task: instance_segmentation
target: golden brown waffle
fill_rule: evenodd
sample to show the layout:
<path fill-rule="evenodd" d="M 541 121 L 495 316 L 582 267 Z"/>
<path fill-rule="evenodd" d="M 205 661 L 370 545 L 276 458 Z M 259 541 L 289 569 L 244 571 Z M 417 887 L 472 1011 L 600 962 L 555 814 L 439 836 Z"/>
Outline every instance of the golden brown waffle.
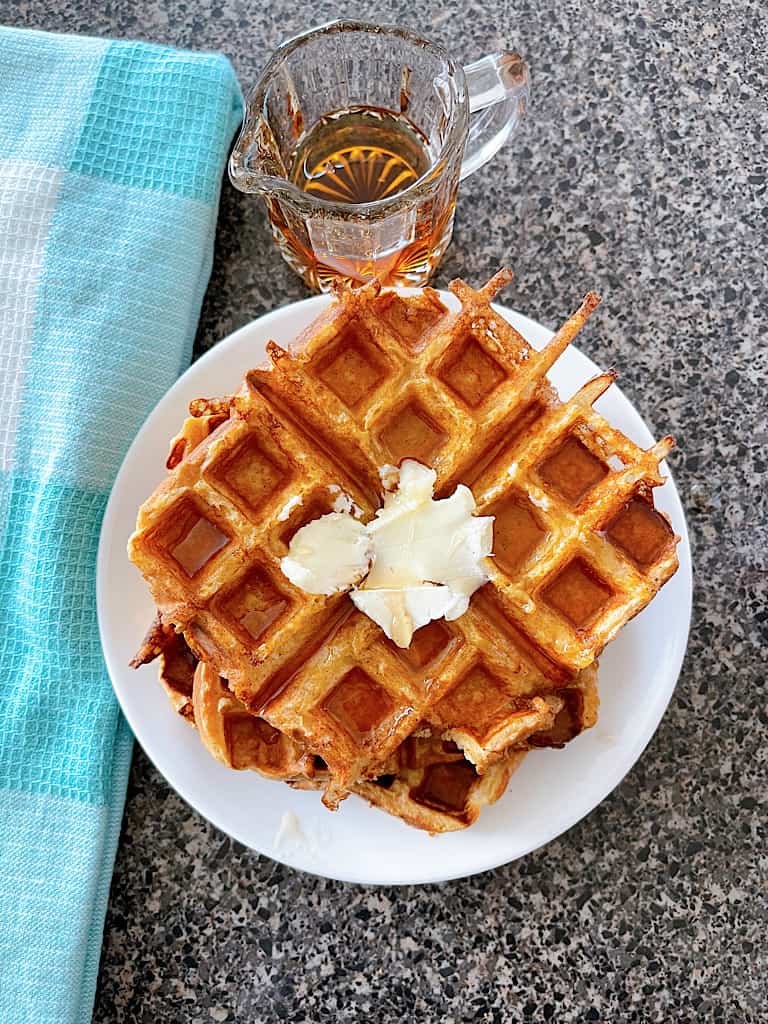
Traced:
<path fill-rule="evenodd" d="M 464 829 L 476 821 L 482 808 L 497 801 L 505 791 L 511 777 L 528 749 L 551 746 L 562 747 L 581 731 L 595 724 L 597 713 L 596 672 L 581 674 L 579 683 L 560 690 L 560 709 L 549 729 L 526 737 L 520 748 L 509 751 L 481 775 L 456 744 L 436 733 L 410 735 L 391 756 L 384 773 L 372 780 L 354 783 L 352 791 L 377 807 L 415 827 L 434 833 Z M 322 765 L 302 754 L 299 747 L 260 719 L 254 719 L 226 687 L 215 672 L 201 662 L 194 676 L 195 716 L 203 743 L 211 753 L 232 768 L 250 768 L 268 777 L 282 779 L 297 788 L 319 788 L 326 780 Z"/>
<path fill-rule="evenodd" d="M 185 421 L 179 434 L 172 439 L 166 463 L 166 468 L 173 470 L 182 460 L 187 455 L 229 417 L 232 399 L 229 397 L 220 399 L 196 399 L 189 404 L 190 415 Z"/>
<path fill-rule="evenodd" d="M 499 799 L 527 749 L 549 746 L 560 747 L 596 721 L 598 704 L 595 673 L 585 673 L 559 693 L 561 708 L 549 730 L 528 736 L 522 749 L 511 750 L 481 776 L 453 742 L 433 731 L 411 736 L 392 754 L 382 774 L 372 781 L 356 783 L 352 791 L 372 804 L 413 826 L 435 833 L 466 828 L 476 820 L 483 807 Z M 232 769 L 251 769 L 273 780 L 283 780 L 294 788 L 319 789 L 328 781 L 324 763 L 303 753 L 299 746 L 250 713 L 233 695 L 219 675 L 195 658 L 181 635 L 160 626 L 156 619 L 133 663 L 134 667 L 160 657 L 160 677 L 174 708 L 199 729 L 202 742 L 213 756 Z M 174 687 L 167 685 L 166 665 L 174 663 Z M 188 704 L 178 702 L 179 693 L 191 695 Z"/>
<path fill-rule="evenodd" d="M 251 371 L 228 407 L 229 417 L 182 459 L 141 510 L 129 553 L 147 579 L 164 621 L 178 625 L 197 654 L 221 673 L 246 707 L 326 761 L 330 775 L 324 801 L 333 808 L 359 778 L 372 777 L 419 724 L 450 705 L 451 729 L 481 768 L 527 735 L 551 729 L 560 708 L 553 696 L 593 662 L 622 624 L 644 607 L 677 566 L 674 535 L 666 518 L 653 508 L 652 489 L 663 482 L 657 465 L 674 443 L 667 437 L 644 453 L 596 413 L 591 405 L 614 379 L 604 373 L 562 404 L 544 376 L 599 302 L 592 293 L 539 354 L 489 304 L 511 275 L 504 270 L 478 292 L 457 281 L 451 287 L 462 308 L 450 313 L 430 288 L 408 298 L 371 286 L 338 290 L 335 301 L 298 339 L 294 356 L 270 342 L 271 369 Z M 301 526 L 332 508 L 341 488 L 369 520 L 383 498 L 378 468 L 413 456 L 437 470 L 439 496 L 463 481 L 473 488 L 480 512 L 496 515 L 492 578 L 458 621 L 427 626 L 401 651 L 343 595 L 313 597 L 292 586 L 279 569 L 290 538 Z M 487 744 L 472 724 L 483 693 L 495 710 Z"/>
<path fill-rule="evenodd" d="M 133 663 L 135 668 L 159 657 L 160 678 L 175 710 L 197 727 L 204 746 L 217 760 L 236 770 L 251 769 L 270 779 L 284 781 L 295 788 L 319 789 L 327 780 L 324 766 L 264 720 L 250 714 L 215 671 L 195 658 L 182 635 L 160 625 L 156 619 Z M 511 775 L 525 752 L 516 751 L 481 777 L 454 744 L 435 737 L 411 737 L 389 758 L 388 773 L 371 782 L 357 784 L 352 790 L 372 804 L 414 826 L 435 833 L 466 828 L 476 820 L 483 806 L 496 801 L 504 791 Z M 168 686 L 167 669 L 169 663 L 174 665 L 174 686 Z M 180 702 L 179 695 L 189 696 Z"/>
<path fill-rule="evenodd" d="M 561 705 L 551 726 L 526 738 L 523 745 L 528 749 L 533 749 L 549 747 L 560 749 L 581 733 L 593 727 L 597 723 L 599 707 L 597 661 L 593 665 L 584 670 L 570 683 L 559 691 L 557 695 Z"/>
<path fill-rule="evenodd" d="M 271 779 L 289 781 L 314 778 L 316 774 L 315 760 L 298 746 L 263 720 L 249 714 L 242 704 L 231 694 L 222 678 L 198 660 L 187 644 L 183 635 L 162 624 L 158 615 L 154 620 L 138 652 L 131 662 L 131 667 L 138 667 L 158 659 L 159 679 L 169 697 L 172 707 L 199 730 L 202 742 L 213 756 L 228 767 L 238 770 L 252 769 Z"/>
<path fill-rule="evenodd" d="M 512 775 L 519 766 L 528 750 L 547 747 L 562 747 L 580 733 L 596 724 L 599 704 L 597 689 L 597 665 L 583 672 L 570 684 L 559 691 L 556 700 L 557 711 L 550 726 L 540 732 L 528 733 L 522 728 L 517 741 L 481 774 L 467 753 L 468 745 L 452 742 L 450 733 L 431 732 L 426 736 L 412 735 L 395 751 L 386 773 L 373 780 L 356 784 L 353 791 L 378 807 L 414 826 L 434 833 L 452 831 L 467 827 L 476 821 L 482 808 L 496 802 L 506 790 Z"/>
<path fill-rule="evenodd" d="M 263 719 L 249 713 L 231 692 L 217 672 L 201 661 L 194 672 L 193 696 L 194 718 L 203 744 L 214 757 L 228 767 L 238 770 L 251 769 L 268 778 L 286 781 L 312 778 L 315 774 L 315 759 L 298 745 Z"/>
<path fill-rule="evenodd" d="M 371 781 L 354 784 L 352 791 L 372 804 L 414 826 L 434 833 L 458 830 L 467 827 L 476 821 L 483 807 L 498 800 L 505 790 L 512 774 L 525 754 L 524 750 L 511 752 L 481 776 L 454 744 L 431 735 L 426 737 L 409 736 L 390 758 L 386 767 L 388 772 Z M 230 691 L 214 670 L 200 662 L 194 674 L 194 697 L 195 719 L 203 744 L 218 760 L 232 768 L 254 770 L 267 777 L 286 781 L 295 788 L 314 789 L 322 787 L 328 779 L 323 765 L 262 719 L 251 715 Z"/>
<path fill-rule="evenodd" d="M 468 827 L 476 821 L 483 807 L 495 803 L 505 792 L 511 777 L 525 756 L 526 750 L 512 750 L 481 776 L 455 744 L 433 735 L 424 737 L 411 735 L 403 742 L 396 752 L 390 772 L 370 781 L 357 783 L 352 791 L 373 805 L 399 818 L 414 827 L 434 833 L 454 831 Z"/>
<path fill-rule="evenodd" d="M 174 709 L 188 721 L 194 724 L 193 700 L 193 679 L 198 660 L 192 652 L 181 634 L 177 634 L 173 627 L 162 623 L 158 612 L 152 623 L 139 650 L 130 663 L 131 667 L 135 668 L 158 659 L 160 681 L 167 693 Z"/>
<path fill-rule="evenodd" d="M 139 650 L 129 665 L 135 668 L 158 659 L 160 681 L 167 693 L 173 709 L 195 725 L 193 698 L 195 671 L 200 663 L 187 644 L 183 635 L 161 624 L 158 615 L 154 620 Z M 550 728 L 524 736 L 522 729 L 516 744 L 526 748 L 549 747 L 562 747 L 577 735 L 596 724 L 599 706 L 597 683 L 597 662 L 576 677 L 574 681 L 559 690 L 557 696 L 557 710 Z M 425 731 L 443 738 L 448 744 L 454 741 L 445 732 L 440 735 L 442 708 L 438 704 L 432 725 Z M 399 750 L 396 750 L 385 767 L 390 772 L 398 762 Z M 218 752 L 210 751 L 219 759 L 233 767 L 238 758 L 230 756 L 219 757 Z M 233 697 L 223 680 L 219 679 L 218 684 L 222 689 L 222 696 Z M 316 779 L 321 771 L 314 763 L 308 776 Z M 296 771 L 285 773 L 285 780 L 293 780 Z M 234 709 L 239 711 L 245 707 L 238 704 Z M 220 710 L 228 707 L 225 701 Z"/>
<path fill-rule="evenodd" d="M 450 692 L 430 711 L 429 724 L 435 733 L 456 744 L 480 771 L 502 758 L 508 749 L 532 746 L 562 746 L 566 741 L 558 738 L 568 735 L 568 740 L 596 723 L 599 703 L 597 695 L 597 661 L 576 676 L 572 682 L 555 693 L 523 698 L 516 692 L 515 680 L 505 681 L 501 674 L 491 674 L 483 664 L 465 679 L 458 692 Z"/>

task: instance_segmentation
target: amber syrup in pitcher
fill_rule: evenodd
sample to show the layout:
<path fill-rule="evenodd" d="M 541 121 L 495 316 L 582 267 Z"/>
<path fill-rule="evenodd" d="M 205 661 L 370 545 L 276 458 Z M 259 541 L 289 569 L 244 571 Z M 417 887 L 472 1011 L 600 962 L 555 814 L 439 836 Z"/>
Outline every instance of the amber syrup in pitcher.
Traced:
<path fill-rule="evenodd" d="M 315 197 L 336 203 L 361 204 L 392 197 L 416 182 L 428 169 L 431 163 L 426 140 L 417 129 L 404 115 L 373 107 L 357 107 L 328 114 L 319 120 L 298 146 L 293 156 L 290 178 L 299 188 Z"/>
<path fill-rule="evenodd" d="M 455 188 L 446 203 L 416 202 L 411 219 L 395 218 L 383 227 L 381 222 L 361 220 L 355 208 L 363 204 L 392 199 L 414 184 L 428 172 L 434 161 L 427 139 L 404 114 L 372 106 L 355 106 L 326 114 L 300 138 L 290 159 L 289 180 L 308 196 L 350 209 L 347 225 L 360 224 L 358 247 L 354 227 L 347 232 L 340 225 L 345 219 L 343 214 L 317 212 L 312 219 L 312 236 L 296 231 L 280 204 L 267 202 L 274 236 L 288 259 L 312 287 L 325 288 L 334 278 L 360 282 L 377 275 L 384 283 L 423 284 L 441 256 L 449 238 L 455 204 Z M 337 245 L 341 234 L 345 240 L 340 252 L 323 251 L 315 239 L 326 237 L 329 251 Z M 328 227 L 324 234 L 321 223 L 325 217 Z"/>

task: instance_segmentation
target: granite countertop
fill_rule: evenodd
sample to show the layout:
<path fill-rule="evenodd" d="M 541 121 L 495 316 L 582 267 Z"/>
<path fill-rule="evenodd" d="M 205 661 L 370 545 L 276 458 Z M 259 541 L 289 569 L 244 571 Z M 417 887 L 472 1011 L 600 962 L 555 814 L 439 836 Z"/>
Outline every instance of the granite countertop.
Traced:
<path fill-rule="evenodd" d="M 280 38 L 341 13 L 405 23 L 442 42 L 464 61 L 512 43 L 532 65 L 534 101 L 523 136 L 462 187 L 453 244 L 437 277 L 438 285 L 459 274 L 479 283 L 508 261 L 518 275 L 504 301 L 553 326 L 594 286 L 605 303 L 578 342 L 599 364 L 619 367 L 622 386 L 658 434 L 670 430 L 680 442 L 671 464 L 687 507 L 696 571 L 694 615 L 687 661 L 669 709 L 649 748 L 619 788 L 586 820 L 543 850 L 479 877 L 439 886 L 371 889 L 318 880 L 259 857 L 226 838 L 183 803 L 136 748 L 111 897 L 94 1021 L 100 1022 L 427 1021 L 763 1021 L 768 997 L 765 964 L 759 964 L 766 928 L 765 780 L 766 490 L 765 203 L 765 60 L 768 20 L 759 2 L 632 2 L 618 6 L 548 0 L 348 5 L 169 0 L 0 0 L 0 22 L 65 31 L 150 39 L 187 47 L 223 49 L 248 84 Z M 214 269 L 198 336 L 197 353 L 260 313 L 306 294 L 270 243 L 262 206 L 224 187 Z"/>

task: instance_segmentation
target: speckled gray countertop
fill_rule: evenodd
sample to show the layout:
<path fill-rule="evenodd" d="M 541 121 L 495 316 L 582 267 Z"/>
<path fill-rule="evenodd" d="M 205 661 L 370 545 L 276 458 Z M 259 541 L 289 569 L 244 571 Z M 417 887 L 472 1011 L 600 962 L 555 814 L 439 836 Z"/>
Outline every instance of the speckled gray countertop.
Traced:
<path fill-rule="evenodd" d="M 768 19 L 760 2 L 590 4 L 552 0 L 351 4 L 180 0 L 0 0 L 0 22 L 224 50 L 248 84 L 281 37 L 340 14 L 403 22 L 446 44 L 464 61 L 513 43 L 532 65 L 534 102 L 522 139 L 463 185 L 454 240 L 437 282 L 460 274 L 477 283 L 508 261 L 518 274 L 504 301 L 552 326 L 593 286 L 604 295 L 604 307 L 578 342 L 599 364 L 619 366 L 622 385 L 657 432 L 673 431 L 681 446 L 671 462 L 690 516 L 696 573 L 695 609 L 688 656 L 672 703 L 653 742 L 624 782 L 591 816 L 550 846 L 499 870 L 449 885 L 375 890 L 329 882 L 292 872 L 231 842 L 184 804 L 136 749 L 110 902 L 95 1016 L 96 1022 L 429 1021 L 765 1022 L 768 991 L 765 951 L 767 874 L 765 788 L 766 710 L 765 690 L 767 523 L 765 490 L 766 424 L 766 54 Z M 262 206 L 224 187 L 214 273 L 202 316 L 197 352 L 257 315 L 306 293 L 269 243 Z"/>

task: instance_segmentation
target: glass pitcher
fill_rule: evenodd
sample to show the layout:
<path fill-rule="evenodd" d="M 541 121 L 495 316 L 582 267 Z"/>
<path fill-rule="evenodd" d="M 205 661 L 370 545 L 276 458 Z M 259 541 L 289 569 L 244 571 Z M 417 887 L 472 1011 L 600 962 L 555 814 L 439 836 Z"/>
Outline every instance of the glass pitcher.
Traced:
<path fill-rule="evenodd" d="M 403 28 L 339 20 L 292 38 L 277 48 L 248 99 L 244 123 L 230 158 L 229 175 L 237 189 L 264 197 L 274 240 L 287 262 L 315 290 L 328 290 L 336 278 L 359 283 L 377 276 L 386 284 L 422 285 L 432 276 L 451 239 L 458 182 L 486 163 L 518 128 L 529 100 L 529 69 L 517 52 L 494 53 L 462 68 L 442 48 Z"/>

